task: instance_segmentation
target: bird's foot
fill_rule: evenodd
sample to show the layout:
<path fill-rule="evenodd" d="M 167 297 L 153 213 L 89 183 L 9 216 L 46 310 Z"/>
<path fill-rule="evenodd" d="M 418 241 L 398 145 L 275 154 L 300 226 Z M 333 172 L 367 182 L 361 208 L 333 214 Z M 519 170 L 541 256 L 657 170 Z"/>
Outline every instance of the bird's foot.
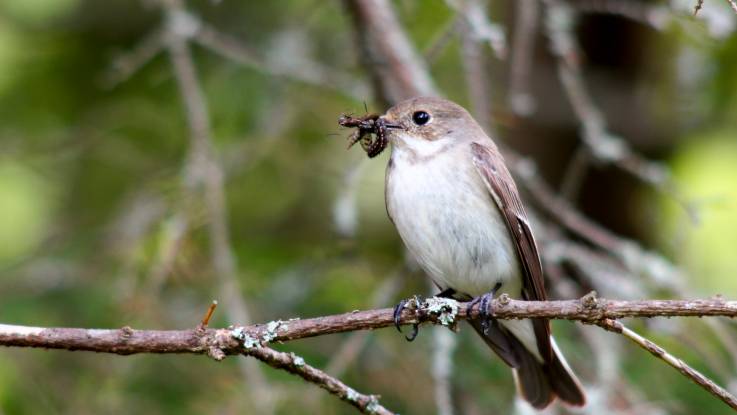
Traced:
<path fill-rule="evenodd" d="M 414 302 L 416 308 L 419 308 L 423 301 L 422 297 L 418 295 L 414 295 L 412 299 L 403 299 L 395 306 L 393 315 L 394 321 L 395 326 L 400 333 L 402 333 L 401 324 L 401 315 L 403 310 L 409 303 Z M 419 332 L 419 323 L 413 323 L 411 333 L 405 337 L 407 341 L 413 341 L 417 336 Z"/>
<path fill-rule="evenodd" d="M 401 323 L 401 317 L 402 311 L 409 303 L 414 303 L 415 308 L 419 308 L 424 301 L 423 296 L 416 295 L 411 298 L 401 300 L 394 308 L 393 319 L 394 317 L 394 324 L 398 331 L 402 334 Z M 448 298 L 453 299 L 456 292 L 453 288 L 448 288 L 435 295 L 435 297 L 442 298 Z M 417 336 L 419 332 L 419 324 L 413 322 L 411 333 L 405 337 L 407 341 L 413 341 Z"/>
<path fill-rule="evenodd" d="M 473 298 L 469 303 L 466 310 L 467 315 L 471 315 L 473 307 L 480 303 L 479 310 L 479 317 L 484 334 L 488 334 L 491 324 L 492 319 L 494 314 L 493 310 L 492 301 L 496 293 L 501 287 L 501 283 L 498 281 L 491 291 L 478 297 Z"/>

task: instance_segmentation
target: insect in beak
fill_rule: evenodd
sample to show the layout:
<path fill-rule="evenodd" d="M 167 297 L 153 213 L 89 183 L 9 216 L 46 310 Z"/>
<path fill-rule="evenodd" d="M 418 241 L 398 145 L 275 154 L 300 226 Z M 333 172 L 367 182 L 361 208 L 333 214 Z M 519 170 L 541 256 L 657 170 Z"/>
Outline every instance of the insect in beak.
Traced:
<path fill-rule="evenodd" d="M 341 126 L 358 129 L 349 137 L 349 148 L 359 141 L 362 147 L 370 159 L 378 155 L 387 147 L 388 143 L 386 132 L 389 129 L 403 129 L 399 124 L 386 122 L 386 119 L 375 114 L 368 114 L 362 117 L 353 117 L 349 115 L 342 115 L 338 121 Z"/>

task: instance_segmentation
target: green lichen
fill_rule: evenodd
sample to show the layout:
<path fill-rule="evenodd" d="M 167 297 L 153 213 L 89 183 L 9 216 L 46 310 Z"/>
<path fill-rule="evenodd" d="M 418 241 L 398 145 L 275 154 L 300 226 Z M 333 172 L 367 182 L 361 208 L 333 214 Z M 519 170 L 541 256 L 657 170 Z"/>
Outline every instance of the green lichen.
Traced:
<path fill-rule="evenodd" d="M 458 302 L 452 299 L 433 297 L 426 300 L 425 304 L 427 311 L 433 315 L 436 315 L 440 323 L 445 326 L 450 326 L 454 324 L 459 310 Z"/>

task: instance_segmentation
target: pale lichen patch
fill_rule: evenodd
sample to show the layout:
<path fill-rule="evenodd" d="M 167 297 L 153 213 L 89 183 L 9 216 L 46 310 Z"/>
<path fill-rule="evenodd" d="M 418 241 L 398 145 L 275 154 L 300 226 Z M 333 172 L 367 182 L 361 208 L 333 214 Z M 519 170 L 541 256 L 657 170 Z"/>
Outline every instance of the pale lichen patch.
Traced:
<path fill-rule="evenodd" d="M 348 388 L 346 394 L 346 400 L 353 402 L 357 402 L 360 396 L 356 391 L 351 388 Z"/>
<path fill-rule="evenodd" d="M 231 330 L 231 336 L 237 339 L 242 342 L 245 349 L 249 349 L 260 346 L 260 343 L 258 339 L 249 335 L 244 329 L 243 327 L 238 327 Z"/>
<path fill-rule="evenodd" d="M 305 361 L 302 357 L 298 356 L 292 352 L 291 354 L 290 352 L 290 356 L 292 360 L 293 365 L 297 367 L 302 367 L 305 365 Z"/>
<path fill-rule="evenodd" d="M 445 326 L 450 326 L 454 324 L 459 310 L 458 302 L 452 299 L 435 297 L 427 299 L 424 304 L 427 311 L 433 315 L 437 316 L 438 321 Z"/>
<path fill-rule="evenodd" d="M 366 405 L 366 411 L 371 414 L 374 414 L 379 412 L 380 406 L 378 400 L 375 396 L 371 396 L 370 398 L 370 402 Z"/>
<path fill-rule="evenodd" d="M 284 331 L 288 329 L 288 325 L 281 320 L 277 320 L 275 321 L 271 321 L 266 324 L 266 330 L 261 337 L 264 342 L 269 342 L 275 339 L 278 335 L 278 330 Z"/>

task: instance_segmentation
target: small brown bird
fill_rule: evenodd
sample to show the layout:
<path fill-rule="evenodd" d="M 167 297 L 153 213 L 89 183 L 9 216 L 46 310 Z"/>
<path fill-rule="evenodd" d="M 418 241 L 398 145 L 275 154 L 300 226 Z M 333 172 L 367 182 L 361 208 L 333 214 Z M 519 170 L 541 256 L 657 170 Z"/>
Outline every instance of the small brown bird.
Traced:
<path fill-rule="evenodd" d="M 437 98 L 420 97 L 400 102 L 376 120 L 392 147 L 391 157 L 387 167 L 385 195 L 387 210 L 405 245 L 437 286 L 446 294 L 460 300 L 477 299 L 487 294 L 482 306 L 499 290 L 526 300 L 546 300 L 542 267 L 529 222 L 515 184 L 497 147 L 465 109 L 452 102 Z M 545 319 L 505 320 L 482 319 L 470 322 L 495 353 L 513 370 L 518 388 L 523 398 L 536 408 L 544 408 L 557 397 L 568 404 L 580 406 L 585 404 L 585 396 L 580 383 L 565 360 L 552 337 L 549 321 Z"/>

